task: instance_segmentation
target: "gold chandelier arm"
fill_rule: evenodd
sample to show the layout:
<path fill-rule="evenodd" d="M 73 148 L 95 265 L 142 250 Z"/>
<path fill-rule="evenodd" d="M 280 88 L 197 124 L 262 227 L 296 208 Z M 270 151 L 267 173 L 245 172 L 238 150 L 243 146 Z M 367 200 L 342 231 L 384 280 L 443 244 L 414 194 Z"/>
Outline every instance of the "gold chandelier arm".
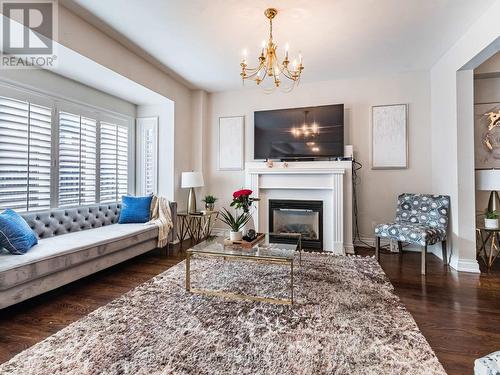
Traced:
<path fill-rule="evenodd" d="M 298 70 L 291 72 L 288 67 L 284 67 L 284 68 L 282 71 L 283 74 L 289 79 L 294 81 L 297 80 L 300 75 L 299 71 Z"/>
<path fill-rule="evenodd" d="M 258 75 L 260 71 L 262 71 L 263 68 L 265 68 L 265 64 L 262 64 L 257 68 L 246 69 L 244 73 L 249 72 L 250 74 L 244 76 L 244 79 L 251 79 L 257 75 Z"/>

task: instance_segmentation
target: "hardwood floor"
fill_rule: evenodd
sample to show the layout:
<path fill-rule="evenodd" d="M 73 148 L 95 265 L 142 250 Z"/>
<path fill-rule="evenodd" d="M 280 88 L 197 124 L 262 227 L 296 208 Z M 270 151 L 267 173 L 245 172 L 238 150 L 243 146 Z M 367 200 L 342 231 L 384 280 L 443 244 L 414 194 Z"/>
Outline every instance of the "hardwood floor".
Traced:
<path fill-rule="evenodd" d="M 500 349 L 500 267 L 489 273 L 478 274 L 460 273 L 453 270 L 444 268 L 442 261 L 434 255 L 428 256 L 427 276 L 423 277 L 419 274 L 420 266 L 420 253 L 406 252 L 401 256 L 397 254 L 381 253 L 381 265 L 395 288 L 396 293 L 413 316 L 422 332 L 449 374 L 472 374 L 475 359 Z M 361 255 L 373 255 L 373 250 L 359 247 L 356 252 Z"/>
<path fill-rule="evenodd" d="M 446 270 L 440 260 L 431 254 L 428 258 L 428 274 L 425 278 L 420 276 L 420 258 L 418 253 L 406 253 L 402 256 L 382 253 L 381 264 L 394 286 L 396 292 L 415 319 L 419 327 L 449 374 L 471 374 L 474 359 L 500 349 L 500 266 L 489 274 L 475 275 Z M 185 257 L 177 248 L 168 256 L 158 251 L 148 253 L 28 301 L 0 311 L 0 363 L 6 361 L 21 351 L 54 333 L 129 290 L 178 263 Z M 360 255 L 372 255 L 374 250 L 359 248 L 355 250 Z"/>

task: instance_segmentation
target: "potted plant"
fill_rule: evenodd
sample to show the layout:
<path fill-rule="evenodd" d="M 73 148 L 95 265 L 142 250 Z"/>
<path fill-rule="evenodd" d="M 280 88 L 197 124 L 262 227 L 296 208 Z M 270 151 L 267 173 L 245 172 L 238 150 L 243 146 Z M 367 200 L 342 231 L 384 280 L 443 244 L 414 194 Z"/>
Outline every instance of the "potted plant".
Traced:
<path fill-rule="evenodd" d="M 223 209 L 219 212 L 220 216 L 219 219 L 230 227 L 230 241 L 242 241 L 243 234 L 241 230 L 244 226 L 250 219 L 251 217 L 250 213 L 246 212 L 242 212 L 240 215 L 236 214 L 234 215 L 225 208 L 221 208 Z"/>
<path fill-rule="evenodd" d="M 234 215 L 224 207 L 220 212 L 220 217 L 219 219 L 230 227 L 230 241 L 239 241 L 242 239 L 243 235 L 242 229 L 251 218 L 250 208 L 253 202 L 258 201 L 258 199 L 250 196 L 252 194 L 252 190 L 247 189 L 244 189 L 233 192 L 233 199 L 230 205 L 235 209 L 235 215 Z M 237 212 L 242 211 L 240 214 Z"/>
<path fill-rule="evenodd" d="M 207 211 L 213 211 L 215 206 L 215 201 L 216 203 L 217 199 L 215 196 L 210 195 L 206 195 L 202 200 L 205 204 L 205 207 Z"/>
<path fill-rule="evenodd" d="M 500 212 L 498 211 L 487 211 L 485 217 L 485 228 L 490 229 L 495 229 L 499 228 L 499 222 Z"/>

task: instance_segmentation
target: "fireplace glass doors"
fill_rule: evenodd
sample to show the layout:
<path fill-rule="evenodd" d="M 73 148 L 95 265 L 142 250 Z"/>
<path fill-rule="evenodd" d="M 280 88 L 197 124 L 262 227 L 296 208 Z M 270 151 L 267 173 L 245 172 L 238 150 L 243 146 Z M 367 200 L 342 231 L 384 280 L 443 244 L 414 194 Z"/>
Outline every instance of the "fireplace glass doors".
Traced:
<path fill-rule="evenodd" d="M 280 243 L 286 243 L 290 240 L 284 236 L 280 238 L 279 233 L 300 233 L 302 236 L 302 247 L 317 250 L 322 250 L 323 240 L 322 241 L 323 207 L 323 202 L 312 200 L 269 200 L 269 230 L 273 235 L 273 241 Z"/>

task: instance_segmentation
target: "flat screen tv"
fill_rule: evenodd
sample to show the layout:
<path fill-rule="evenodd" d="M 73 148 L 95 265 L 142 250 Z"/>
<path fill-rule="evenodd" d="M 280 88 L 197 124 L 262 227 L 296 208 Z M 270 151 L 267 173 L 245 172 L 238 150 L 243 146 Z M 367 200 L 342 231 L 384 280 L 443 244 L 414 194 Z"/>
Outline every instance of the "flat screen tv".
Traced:
<path fill-rule="evenodd" d="M 320 106 L 262 111 L 254 111 L 254 159 L 279 159 L 286 160 L 344 157 L 344 104 Z"/>

